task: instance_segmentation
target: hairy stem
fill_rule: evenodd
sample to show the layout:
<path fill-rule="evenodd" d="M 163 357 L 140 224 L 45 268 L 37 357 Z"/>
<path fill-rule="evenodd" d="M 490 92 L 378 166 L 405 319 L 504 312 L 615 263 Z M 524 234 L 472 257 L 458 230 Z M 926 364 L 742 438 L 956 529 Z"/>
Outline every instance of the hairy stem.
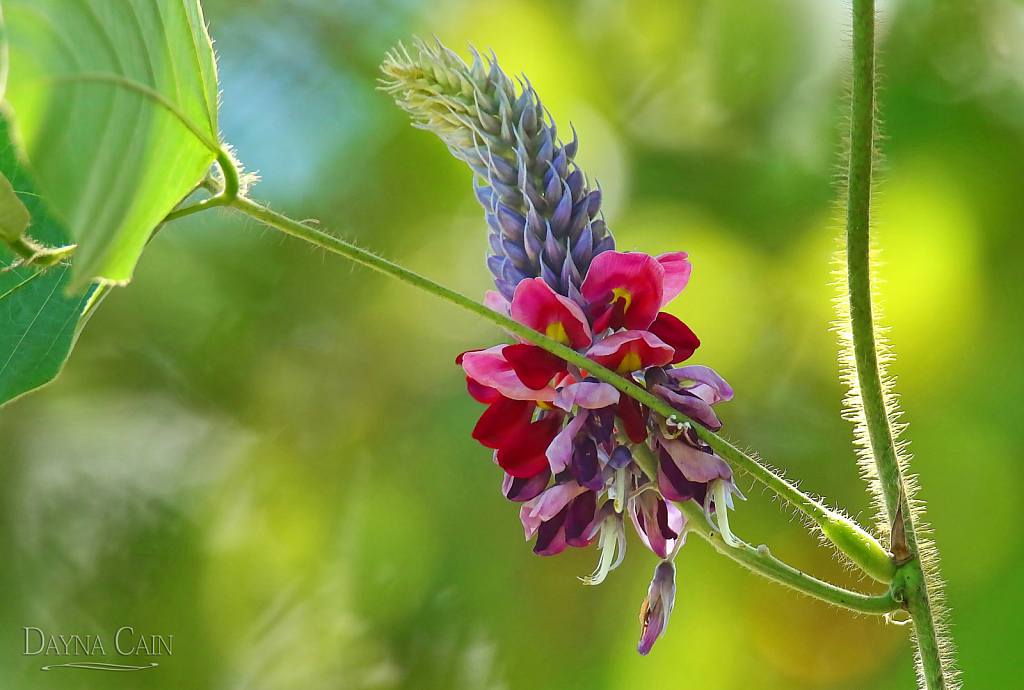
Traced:
<path fill-rule="evenodd" d="M 633 382 L 592 361 L 581 354 L 469 298 L 370 252 L 271 210 L 243 196 L 239 196 L 230 204 L 235 208 L 275 228 L 398 279 L 457 305 L 558 356 L 606 382 L 667 418 L 675 417 L 681 421 L 690 421 L 664 401 Z M 716 434 L 698 424 L 691 422 L 698 435 L 722 456 L 750 474 L 794 506 L 821 527 L 824 535 L 874 578 L 885 582 L 892 581 L 893 568 L 883 549 L 867 532 L 848 519 L 829 509 Z"/>
<path fill-rule="evenodd" d="M 678 505 L 687 518 L 686 530 L 696 533 L 709 542 L 716 550 L 743 566 L 769 579 L 802 593 L 846 609 L 866 614 L 883 615 L 900 609 L 901 604 L 894 599 L 892 589 L 881 595 L 874 596 L 851 591 L 820 580 L 794 568 L 772 556 L 766 546 L 755 548 L 745 543 L 737 549 L 727 545 L 717 531 L 707 522 L 702 508 L 691 500 Z"/>
<path fill-rule="evenodd" d="M 901 567 L 900 577 L 906 581 L 906 605 L 910 612 L 915 628 L 923 679 L 928 690 L 944 690 L 948 687 L 929 590 L 931 583 L 927 582 L 921 563 L 915 526 L 886 402 L 875 336 L 871 294 L 870 211 L 875 133 L 875 9 L 874 0 L 853 0 L 853 75 L 846 232 L 849 303 L 857 381 L 870 443 L 889 524 L 902 518 L 907 548 L 913 557 Z"/>

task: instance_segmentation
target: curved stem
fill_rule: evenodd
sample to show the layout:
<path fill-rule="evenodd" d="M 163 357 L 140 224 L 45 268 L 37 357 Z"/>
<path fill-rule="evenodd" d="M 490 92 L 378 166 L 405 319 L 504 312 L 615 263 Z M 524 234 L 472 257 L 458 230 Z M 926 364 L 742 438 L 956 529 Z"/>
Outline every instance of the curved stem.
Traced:
<path fill-rule="evenodd" d="M 947 686 L 929 588 L 936 585 L 927 581 L 921 564 L 915 525 L 888 413 L 876 345 L 871 297 L 870 246 L 870 210 L 874 148 L 875 40 L 875 0 L 853 0 L 853 76 L 846 233 L 849 303 L 857 378 L 868 434 L 889 524 L 902 519 L 905 533 L 905 547 L 912 558 L 901 567 L 900 578 L 906 581 L 906 603 L 914 623 L 925 685 L 928 690 L 944 690 Z"/>
<path fill-rule="evenodd" d="M 702 508 L 691 500 L 678 505 L 687 518 L 686 530 L 699 534 L 721 553 L 743 566 L 769 579 L 800 592 L 843 608 L 865 614 L 882 615 L 899 610 L 901 605 L 893 596 L 892 589 L 881 595 L 868 595 L 848 590 L 823 581 L 796 569 L 772 556 L 766 546 L 756 548 L 744 543 L 738 549 L 727 545 L 717 531 L 707 522 Z"/>
<path fill-rule="evenodd" d="M 633 382 L 600 365 L 581 354 L 469 298 L 370 252 L 271 210 L 243 196 L 238 196 L 231 206 L 275 228 L 396 278 L 459 306 L 477 315 L 587 371 L 591 375 L 610 384 L 665 417 L 690 421 L 664 401 Z M 867 532 L 848 519 L 829 509 L 716 434 L 697 424 L 691 422 L 698 435 L 722 456 L 750 474 L 794 506 L 821 527 L 824 534 L 842 551 L 848 555 L 870 575 L 881 581 L 891 582 L 892 570 L 887 554 Z"/>

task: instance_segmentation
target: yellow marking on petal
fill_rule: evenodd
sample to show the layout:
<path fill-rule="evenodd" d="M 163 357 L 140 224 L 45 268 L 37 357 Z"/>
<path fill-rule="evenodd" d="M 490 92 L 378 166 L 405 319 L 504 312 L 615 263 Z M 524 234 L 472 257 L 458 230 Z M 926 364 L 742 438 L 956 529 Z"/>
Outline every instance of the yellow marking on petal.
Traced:
<path fill-rule="evenodd" d="M 645 634 L 649 623 L 650 615 L 649 606 L 650 608 L 650 595 L 648 594 L 643 601 L 640 609 L 639 618 L 642 626 L 641 633 L 641 639 Z"/>
<path fill-rule="evenodd" d="M 538 407 L 543 410 L 551 410 L 555 408 L 552 405 L 544 401 L 535 401 Z"/>
<path fill-rule="evenodd" d="M 631 293 L 625 289 L 620 287 L 612 290 L 614 297 L 612 301 L 614 302 L 620 299 L 624 300 L 623 311 L 624 312 L 628 310 L 631 303 Z"/>
<path fill-rule="evenodd" d="M 556 321 L 548 325 L 545 332 L 546 336 L 564 345 L 569 345 L 569 339 L 566 330 L 561 322 Z"/>
<path fill-rule="evenodd" d="M 629 351 L 624 357 L 617 368 L 617 373 L 626 373 L 638 370 L 643 366 L 639 354 L 634 351 Z"/>

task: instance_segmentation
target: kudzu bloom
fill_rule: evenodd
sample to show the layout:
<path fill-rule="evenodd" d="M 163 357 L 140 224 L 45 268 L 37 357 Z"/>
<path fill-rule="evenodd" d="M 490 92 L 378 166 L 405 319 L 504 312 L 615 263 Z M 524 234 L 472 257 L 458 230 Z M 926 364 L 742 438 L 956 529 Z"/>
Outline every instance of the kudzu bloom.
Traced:
<path fill-rule="evenodd" d="M 579 142 L 562 143 L 550 115 L 525 77 L 517 89 L 492 56 L 483 59 L 474 49 L 470 66 L 438 42 L 434 47 L 418 42 L 416 59 L 401 47 L 384 62 L 384 88 L 412 115 L 417 126 L 435 132 L 474 173 L 474 191 L 485 212 L 489 241 L 487 261 L 497 291 L 488 291 L 484 304 L 649 390 L 695 423 L 716 431 L 722 426 L 712 407 L 733 397 L 731 388 L 713 369 L 685 364 L 701 343 L 684 322 L 662 310 L 685 289 L 693 268 L 685 251 L 658 255 L 618 251 L 600 211 L 601 197 L 574 161 Z M 521 505 L 520 519 L 537 555 L 554 555 L 568 548 L 598 544 L 598 565 L 584 583 L 599 584 L 620 564 L 625 554 L 627 514 L 642 542 L 661 559 L 641 615 L 643 630 L 639 651 L 645 655 L 666 627 L 675 595 L 673 558 L 685 539 L 686 519 L 676 504 L 694 499 L 730 545 L 740 543 L 729 530 L 727 512 L 738 493 L 730 466 L 699 438 L 690 423 L 665 418 L 582 369 L 531 343 L 521 341 L 463 353 L 455 360 L 464 370 L 470 395 L 487 406 L 472 433 L 504 471 L 502 494 Z"/>

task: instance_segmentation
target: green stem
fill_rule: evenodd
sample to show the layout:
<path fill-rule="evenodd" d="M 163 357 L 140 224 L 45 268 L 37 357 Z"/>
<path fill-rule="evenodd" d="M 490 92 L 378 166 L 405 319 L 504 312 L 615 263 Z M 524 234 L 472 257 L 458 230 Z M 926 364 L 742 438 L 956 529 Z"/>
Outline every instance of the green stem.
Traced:
<path fill-rule="evenodd" d="M 870 210 L 875 132 L 875 11 L 874 0 L 853 0 L 853 76 L 846 234 L 849 301 L 855 364 L 871 450 L 875 463 L 889 524 L 902 514 L 906 536 L 906 545 L 913 556 L 919 556 L 916 530 L 889 418 L 876 347 L 871 295 L 870 246 Z M 925 682 L 927 690 L 939 690 L 947 687 L 929 589 L 935 585 L 926 581 L 919 558 L 915 557 L 901 567 L 901 576 L 908 581 L 906 604 L 914 622 Z"/>
<path fill-rule="evenodd" d="M 608 383 L 665 417 L 691 422 L 698 435 L 722 456 L 753 476 L 794 506 L 821 527 L 825 535 L 870 575 L 881 581 L 891 582 L 893 570 L 888 556 L 874 538 L 856 524 L 821 504 L 716 434 L 689 420 L 664 401 L 633 382 L 600 365 L 574 350 L 482 305 L 474 300 L 363 249 L 271 210 L 243 196 L 238 196 L 231 205 L 244 213 L 284 232 L 379 271 L 455 304 L 556 355 Z"/>
<path fill-rule="evenodd" d="M 230 206 L 238 196 L 240 188 L 240 182 L 237 165 L 222 147 L 217 154 L 217 161 L 224 178 L 224 186 L 220 193 L 196 203 L 172 211 L 163 219 L 164 223 L 185 217 L 204 210 L 224 206 Z"/>
<path fill-rule="evenodd" d="M 820 580 L 794 568 L 772 556 L 766 546 L 756 548 L 744 543 L 739 549 L 727 545 L 721 536 L 705 518 L 702 508 L 691 500 L 678 505 L 687 518 L 686 530 L 698 534 L 710 543 L 717 551 L 745 567 L 769 579 L 800 592 L 843 608 L 865 614 L 882 615 L 899 610 L 901 605 L 893 596 L 892 589 L 881 595 L 868 595 L 848 590 Z"/>

